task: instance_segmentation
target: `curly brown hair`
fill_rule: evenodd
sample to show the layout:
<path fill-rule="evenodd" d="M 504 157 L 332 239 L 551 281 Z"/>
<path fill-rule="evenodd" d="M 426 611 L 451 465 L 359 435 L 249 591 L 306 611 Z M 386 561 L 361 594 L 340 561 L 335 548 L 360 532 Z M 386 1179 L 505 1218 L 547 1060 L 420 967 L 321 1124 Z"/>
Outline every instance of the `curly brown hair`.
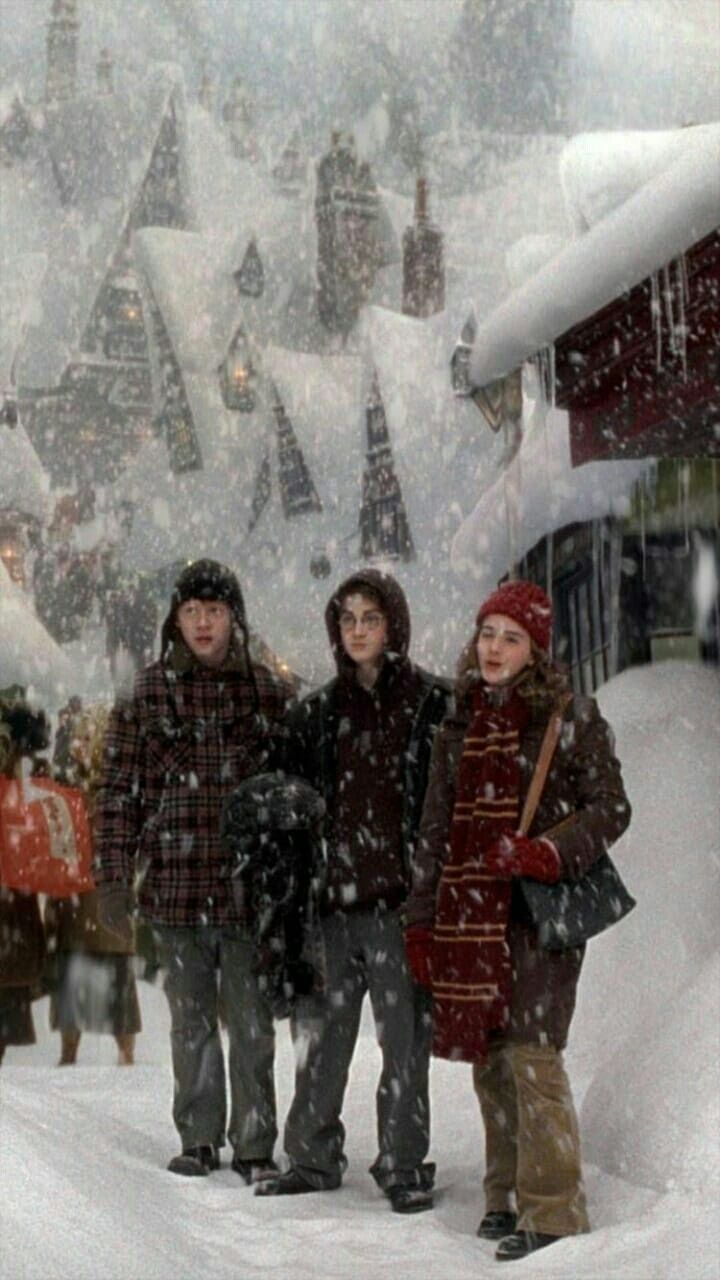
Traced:
<path fill-rule="evenodd" d="M 543 709 L 556 703 L 559 697 L 569 689 L 570 685 L 566 669 L 552 659 L 530 638 L 532 661 L 519 676 L 516 686 L 517 692 L 533 706 Z M 476 627 L 472 637 L 464 647 L 457 663 L 455 691 L 457 704 L 464 703 L 481 680 L 477 651 L 477 644 L 480 628 Z"/>

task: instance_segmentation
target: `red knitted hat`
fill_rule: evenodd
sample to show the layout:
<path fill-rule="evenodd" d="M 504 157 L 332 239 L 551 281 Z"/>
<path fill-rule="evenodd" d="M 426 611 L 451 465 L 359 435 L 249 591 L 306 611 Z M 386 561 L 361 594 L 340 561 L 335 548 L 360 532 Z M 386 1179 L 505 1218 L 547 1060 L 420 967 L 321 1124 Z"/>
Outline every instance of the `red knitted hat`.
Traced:
<path fill-rule="evenodd" d="M 502 585 L 485 600 L 478 611 L 476 622 L 479 627 L 483 619 L 491 614 L 502 614 L 511 618 L 526 630 L 538 646 L 545 652 L 549 651 L 551 641 L 553 612 L 551 600 L 539 586 L 525 580 L 515 580 Z"/>

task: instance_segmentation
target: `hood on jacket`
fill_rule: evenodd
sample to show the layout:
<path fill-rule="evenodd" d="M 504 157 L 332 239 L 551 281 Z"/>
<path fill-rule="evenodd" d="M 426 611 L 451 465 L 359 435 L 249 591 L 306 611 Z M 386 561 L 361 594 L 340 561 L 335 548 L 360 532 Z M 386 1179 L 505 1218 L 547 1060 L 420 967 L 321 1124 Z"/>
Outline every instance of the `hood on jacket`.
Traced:
<path fill-rule="evenodd" d="M 161 635 L 161 656 L 164 660 L 173 643 L 180 638 L 176 620 L 178 607 L 189 599 L 220 601 L 227 604 L 233 617 L 234 623 L 242 635 L 243 649 L 247 651 L 248 637 L 245 607 L 239 582 L 235 574 L 226 566 L 210 559 L 201 559 L 190 563 L 181 571 L 174 585 L 168 614 L 162 626 Z"/>
<path fill-rule="evenodd" d="M 343 600 L 350 594 L 370 592 L 378 597 L 388 624 L 388 637 L 387 654 L 396 658 L 407 659 L 411 634 L 410 613 L 405 595 L 400 585 L 392 575 L 375 568 L 363 568 L 352 574 L 337 587 L 326 606 L 325 620 L 331 647 L 339 673 L 347 675 L 354 671 L 356 664 L 346 653 L 342 644 L 339 620 Z"/>

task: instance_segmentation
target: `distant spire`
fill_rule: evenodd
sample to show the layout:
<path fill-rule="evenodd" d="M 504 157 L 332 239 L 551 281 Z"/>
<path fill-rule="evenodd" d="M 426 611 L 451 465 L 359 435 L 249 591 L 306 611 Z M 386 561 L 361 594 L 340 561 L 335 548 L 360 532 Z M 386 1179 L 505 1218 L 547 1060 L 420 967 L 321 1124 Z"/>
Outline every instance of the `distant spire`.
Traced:
<path fill-rule="evenodd" d="M 77 14 L 77 0 L 52 0 L 51 18 L 48 24 L 46 41 L 47 59 L 45 94 L 45 100 L 49 104 L 73 98 L 76 92 L 79 21 Z"/>
<path fill-rule="evenodd" d="M 372 386 L 366 409 L 367 452 L 362 484 L 362 500 L 360 514 L 360 553 L 363 560 L 412 560 L 415 553 L 400 484 L 396 474 L 384 407 L 376 374 L 374 374 Z"/>
<path fill-rule="evenodd" d="M 280 494 L 285 518 L 289 519 L 307 512 L 322 510 L 322 505 L 290 420 L 276 388 L 274 388 L 274 401 L 273 408 L 276 420 L 276 424 Z"/>
<path fill-rule="evenodd" d="M 256 240 L 252 238 L 248 245 L 240 267 L 235 271 L 233 277 L 237 288 L 240 294 L 252 297 L 259 297 L 263 295 L 265 284 L 265 277 L 263 263 L 257 248 Z"/>
<path fill-rule="evenodd" d="M 198 93 L 198 102 L 206 111 L 211 112 L 213 108 L 214 85 L 210 74 L 208 68 L 207 60 L 203 60 L 202 64 L 201 77 Z"/>
<path fill-rule="evenodd" d="M 111 95 L 114 91 L 114 79 L 113 75 L 114 67 L 114 62 L 107 48 L 103 48 L 100 52 L 96 66 L 97 86 L 99 93 L 106 95 Z"/>
<path fill-rule="evenodd" d="M 416 185 L 415 212 L 414 225 L 406 228 L 403 239 L 403 313 L 420 318 L 429 316 L 444 309 L 445 281 L 443 243 L 443 237 L 439 229 L 431 224 L 428 211 L 428 185 L 425 177 L 418 177 Z"/>

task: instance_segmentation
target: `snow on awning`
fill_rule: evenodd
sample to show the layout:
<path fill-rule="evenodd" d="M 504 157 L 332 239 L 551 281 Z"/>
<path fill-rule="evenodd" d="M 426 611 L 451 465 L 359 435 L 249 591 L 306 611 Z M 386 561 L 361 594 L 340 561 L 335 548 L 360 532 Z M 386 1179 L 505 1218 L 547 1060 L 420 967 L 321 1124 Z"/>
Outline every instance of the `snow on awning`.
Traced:
<path fill-rule="evenodd" d="M 503 473 L 489 486 L 460 527 L 452 544 L 451 563 L 456 573 L 470 573 L 478 582 L 480 592 L 492 589 L 513 563 L 517 564 L 540 539 L 572 523 L 626 514 L 632 488 L 651 464 L 646 461 L 591 462 L 578 471 L 572 468 L 566 412 L 546 406 L 536 370 L 528 368 L 523 375 L 526 381 L 525 418 L 521 448 Z"/>
<path fill-rule="evenodd" d="M 481 388 L 512 371 L 562 334 L 665 265 L 720 225 L 720 124 L 686 129 L 686 145 L 671 165 L 647 182 L 639 191 L 557 255 L 520 288 L 513 292 L 473 334 L 468 367 L 470 388 Z"/>

